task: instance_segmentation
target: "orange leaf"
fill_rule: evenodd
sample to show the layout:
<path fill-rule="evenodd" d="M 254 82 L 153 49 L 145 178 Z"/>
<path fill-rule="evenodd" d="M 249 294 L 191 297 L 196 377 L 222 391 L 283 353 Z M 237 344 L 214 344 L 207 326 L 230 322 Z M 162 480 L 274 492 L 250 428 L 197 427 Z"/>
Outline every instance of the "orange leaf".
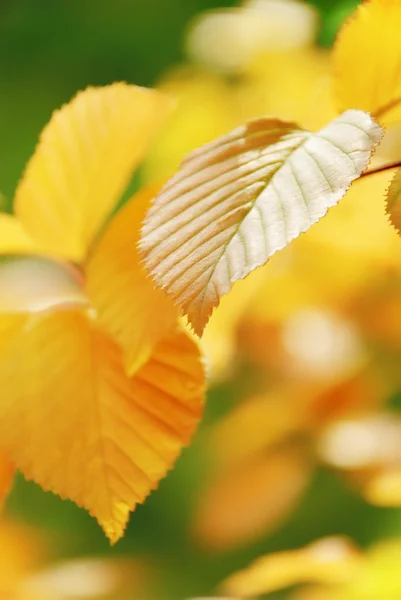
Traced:
<path fill-rule="evenodd" d="M 290 448 L 267 455 L 259 455 L 214 477 L 209 486 L 201 496 L 194 526 L 194 535 L 202 546 L 220 551 L 224 551 L 244 545 L 273 531 L 286 519 L 297 504 L 310 479 L 310 468 L 307 460 L 300 452 Z"/>
<path fill-rule="evenodd" d="M 168 103 L 166 98 L 157 92 L 122 83 L 117 83 L 101 88 L 89 88 L 79 94 L 69 103 L 54 113 L 49 123 L 43 131 L 37 148 L 16 191 L 15 204 L 15 213 L 42 250 L 80 261 L 85 255 L 88 247 L 120 198 L 151 139 L 165 114 Z"/>
<path fill-rule="evenodd" d="M 399 75 L 401 56 L 401 5 L 399 0 L 369 0 L 362 3 L 340 31 L 335 45 L 333 57 L 334 79 L 334 91 L 339 111 L 355 108 L 367 111 L 379 118 L 401 103 L 401 81 Z"/>
<path fill-rule="evenodd" d="M 15 472 L 15 468 L 13 464 L 4 453 L 0 451 L 0 508 L 11 488 Z"/>
<path fill-rule="evenodd" d="M 201 334 L 214 308 L 237 280 L 243 278 L 326 214 L 327 210 L 338 202 L 354 179 L 358 177 L 368 164 L 372 150 L 381 138 L 381 128 L 366 114 L 359 111 L 348 111 L 315 134 L 301 130 L 295 124 L 267 118 L 252 121 L 189 155 L 184 161 L 179 172 L 169 181 L 156 198 L 145 220 L 141 245 L 146 264 L 155 281 L 168 292 L 187 315 L 196 333 Z"/>
<path fill-rule="evenodd" d="M 66 311 L 28 315 L 0 315 L 0 337 L 7 342 L 7 348 L 2 350 L 0 365 L 0 386 L 3 392 L 0 407 L 0 444 L 26 477 L 85 508 L 98 520 L 112 543 L 122 537 L 130 512 L 141 503 L 173 464 L 184 445 L 188 443 L 201 415 L 203 400 L 203 370 L 197 346 L 185 331 L 176 331 L 159 343 L 151 358 L 133 378 L 129 379 L 125 374 L 120 350 L 108 336 L 97 330 L 84 309 L 72 309 Z"/>
<path fill-rule="evenodd" d="M 133 374 L 150 356 L 156 343 L 176 326 L 178 312 L 171 300 L 161 290 L 156 289 L 140 261 L 139 253 L 136 249 L 139 238 L 140 228 L 151 199 L 161 186 L 150 186 L 134 196 L 119 212 L 110 224 L 89 258 L 86 266 L 87 292 L 98 314 L 99 322 L 119 343 L 125 351 L 125 359 L 128 375 Z"/>

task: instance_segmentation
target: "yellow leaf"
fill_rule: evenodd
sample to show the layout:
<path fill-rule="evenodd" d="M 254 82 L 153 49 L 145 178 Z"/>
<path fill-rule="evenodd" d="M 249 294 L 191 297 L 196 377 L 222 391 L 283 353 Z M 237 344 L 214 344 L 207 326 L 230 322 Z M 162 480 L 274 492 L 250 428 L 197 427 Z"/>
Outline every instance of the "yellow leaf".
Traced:
<path fill-rule="evenodd" d="M 354 14 L 340 31 L 335 45 L 333 58 L 334 80 L 334 91 L 339 111 L 355 108 L 367 111 L 379 118 L 401 103 L 401 81 L 399 75 L 399 69 L 401 58 L 401 38 L 399 34 L 401 25 L 401 3 L 397 0 L 368 0 L 360 5 Z"/>
<path fill-rule="evenodd" d="M 280 443 L 306 429 L 310 419 L 306 406 L 305 398 L 316 395 L 316 391 L 311 387 L 302 386 L 297 382 L 296 388 L 292 386 L 281 386 L 277 389 L 273 389 L 267 394 L 248 397 L 237 405 L 223 418 L 218 421 L 211 430 L 208 439 L 208 449 L 214 468 L 227 470 L 243 462 L 249 461 L 259 453 Z"/>
<path fill-rule="evenodd" d="M 359 552 L 346 538 L 338 537 L 329 537 L 317 541 L 302 549 L 273 553 L 262 557 L 258 559 L 246 569 L 231 576 L 223 583 L 222 587 L 225 593 L 245 597 L 264 595 L 296 584 L 316 582 L 317 583 L 338 584 L 349 581 L 358 569 L 361 559 Z"/>
<path fill-rule="evenodd" d="M 31 573 L 40 568 L 48 557 L 48 550 L 46 541 L 38 531 L 27 525 L 13 520 L 2 514 L 0 529 L 0 597 L 9 600 L 20 600 L 20 598 L 27 600 L 25 595 L 21 597 L 16 594 L 16 587 Z M 33 598 L 28 596 L 29 600 L 33 600 Z M 39 600 L 36 596 L 34 600 Z"/>
<path fill-rule="evenodd" d="M 363 494 L 366 499 L 373 504 L 380 506 L 393 507 L 397 507 L 401 506 L 401 469 L 399 466 L 395 467 L 393 466 L 373 475 L 368 480 L 364 487 Z"/>
<path fill-rule="evenodd" d="M 387 202 L 386 211 L 389 216 L 390 220 L 392 224 L 401 236 L 401 169 L 397 170 L 391 183 L 387 195 Z"/>
<path fill-rule="evenodd" d="M 232 104 L 232 88 L 224 79 L 205 71 L 191 67 L 185 66 L 181 68 L 176 68 L 167 74 L 159 84 L 160 90 L 168 96 L 174 97 L 176 107 L 165 123 L 142 167 L 141 174 L 147 182 L 169 177 L 178 167 L 183 156 L 197 147 L 218 136 L 238 124 L 235 108 Z"/>
<path fill-rule="evenodd" d="M 219 551 L 226 551 L 254 541 L 277 528 L 295 508 L 310 479 L 311 470 L 307 458 L 297 449 L 290 448 L 267 455 L 261 454 L 224 472 L 217 473 L 201 496 L 195 516 L 194 535 L 200 545 Z"/>
<path fill-rule="evenodd" d="M 353 180 L 358 177 L 368 164 L 372 150 L 381 138 L 381 129 L 365 112 L 347 111 L 316 134 L 301 130 L 295 124 L 267 118 L 252 121 L 189 155 L 184 161 L 179 172 L 169 181 L 156 198 L 145 220 L 141 244 L 147 267 L 159 286 L 165 289 L 187 315 L 196 333 L 200 334 L 221 297 L 230 290 L 234 282 L 244 277 L 325 215 L 329 207 L 334 206 L 345 193 Z"/>
<path fill-rule="evenodd" d="M 90 88 L 80 93 L 68 104 L 54 113 L 49 123 L 43 131 L 37 148 L 16 191 L 15 204 L 15 213 L 40 247 L 46 251 L 80 261 L 85 255 L 88 247 L 120 198 L 151 139 L 165 114 L 168 103 L 165 97 L 154 91 L 122 83 L 116 83 L 102 88 Z"/>
<path fill-rule="evenodd" d="M 189 440 L 201 416 L 203 400 L 203 371 L 198 348 L 186 332 L 176 331 L 159 343 L 148 363 L 130 380 L 125 374 L 120 350 L 110 338 L 96 329 L 84 310 L 73 309 L 59 312 L 24 315 L 0 315 L 0 338 L 7 340 L 7 352 L 3 349 L 0 364 L 0 385 L 2 392 L 0 407 L 0 444 L 26 477 L 87 509 L 99 522 L 113 544 L 122 536 L 130 513 L 155 488 Z"/>
<path fill-rule="evenodd" d="M 13 216 L 8 214 L 0 213 L 0 254 L 19 253 L 23 253 L 31 250 L 33 246 L 33 243 L 23 228 L 22 224 Z"/>
<path fill-rule="evenodd" d="M 15 472 L 15 468 L 12 462 L 8 459 L 7 455 L 0 451 L 0 508 L 6 497 L 11 488 Z"/>
<path fill-rule="evenodd" d="M 171 300 L 161 290 L 156 289 L 140 261 L 139 253 L 136 249 L 139 238 L 140 228 L 151 199 L 161 186 L 150 186 L 134 196 L 112 221 L 88 260 L 85 270 L 87 292 L 97 313 L 100 324 L 115 338 L 125 351 L 125 359 L 128 375 L 133 374 L 149 357 L 156 343 L 175 327 L 178 316 L 178 312 Z"/>

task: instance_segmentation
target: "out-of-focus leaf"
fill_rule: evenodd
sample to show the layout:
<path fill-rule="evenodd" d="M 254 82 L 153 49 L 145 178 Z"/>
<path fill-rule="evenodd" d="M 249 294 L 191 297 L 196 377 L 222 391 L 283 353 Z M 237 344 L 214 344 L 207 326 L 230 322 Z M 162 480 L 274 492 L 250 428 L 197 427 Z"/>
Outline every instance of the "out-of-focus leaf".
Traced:
<path fill-rule="evenodd" d="M 152 182 L 169 177 L 178 167 L 182 159 L 187 153 L 241 123 L 237 114 L 236 106 L 233 96 L 233 87 L 221 78 L 205 71 L 187 66 L 180 68 L 176 68 L 167 73 L 159 84 L 159 89 L 165 94 L 174 98 L 175 109 L 166 121 L 160 134 L 155 141 L 141 169 L 141 175 L 146 182 Z"/>
<path fill-rule="evenodd" d="M 136 248 L 139 238 L 140 228 L 151 199 L 161 186 L 151 186 L 136 194 L 119 212 L 113 219 L 90 256 L 85 267 L 87 292 L 96 311 L 100 323 L 116 340 L 123 347 L 128 374 L 132 374 L 148 360 L 156 343 L 175 327 L 178 316 L 178 312 L 171 300 L 160 290 L 155 288 L 153 282 L 147 275 Z"/>
<path fill-rule="evenodd" d="M 351 579 L 358 568 L 361 560 L 360 553 L 348 539 L 338 537 L 324 538 L 301 549 L 275 553 L 260 558 L 246 569 L 231 576 L 222 584 L 222 590 L 228 594 L 235 594 L 241 597 L 250 597 L 265 594 L 301 583 L 341 584 Z"/>
<path fill-rule="evenodd" d="M 13 216 L 4 213 L 0 213 L 0 254 L 17 253 L 22 253 L 31 251 L 33 247 L 33 243 L 25 231 L 21 223 Z"/>
<path fill-rule="evenodd" d="M 130 380 L 125 374 L 121 352 L 112 340 L 94 327 L 85 310 L 71 309 L 59 312 L 0 316 L 0 328 L 3 345 L 0 366 L 0 385 L 2 392 L 0 407 L 0 444 L 24 475 L 64 498 L 70 498 L 97 518 L 112 543 L 122 536 L 130 513 L 155 487 L 171 466 L 184 445 L 188 443 L 201 415 L 203 400 L 203 369 L 197 346 L 185 331 L 174 332 L 157 345 L 150 360 Z"/>
<path fill-rule="evenodd" d="M 401 581 L 399 575 L 399 568 L 401 557 L 401 544 L 399 539 L 381 541 L 368 550 L 363 561 L 360 565 L 358 572 L 342 587 L 333 595 L 333 600 L 364 600 L 370 597 L 375 599 L 398 600 L 401 595 Z"/>
<path fill-rule="evenodd" d="M 11 488 L 14 477 L 15 472 L 15 468 L 13 463 L 9 459 L 5 453 L 0 452 L 0 510 L 6 497 Z"/>
<path fill-rule="evenodd" d="M 399 443 L 401 432 L 401 420 L 390 414 L 380 414 L 358 419 L 345 419 L 334 422 L 323 433 L 319 442 L 318 447 L 321 458 L 329 464 L 338 468 L 351 471 L 365 469 L 372 470 L 401 465 L 401 451 Z"/>
<path fill-rule="evenodd" d="M 200 495 L 194 523 L 194 536 L 200 545 L 218 551 L 224 551 L 241 546 L 265 535 L 278 527 L 288 516 L 297 504 L 310 479 L 311 472 L 308 460 L 299 449 L 290 448 L 270 454 L 260 454 L 251 460 L 243 462 L 225 472 L 216 474 L 203 494 Z"/>
<path fill-rule="evenodd" d="M 247 312 L 251 300 L 258 292 L 266 276 L 262 268 L 251 274 L 247 279 L 236 282 L 230 293 L 222 298 L 221 305 L 221 310 L 214 312 L 209 321 L 202 337 L 202 346 L 208 359 L 208 376 L 210 382 L 225 378 L 232 374 L 235 364 L 237 345 L 238 324 Z"/>
<path fill-rule="evenodd" d="M 353 291 L 366 285 L 366 282 L 378 276 L 383 276 L 383 269 L 401 269 L 400 241 L 394 229 L 390 227 L 384 209 L 384 197 L 392 176 L 391 171 L 360 179 L 352 187 L 343 202 L 310 230 L 304 238 L 297 241 L 297 251 L 301 258 L 307 252 L 311 255 L 309 260 L 312 266 L 309 276 L 317 278 L 312 272 L 318 269 L 320 260 L 322 268 L 326 263 L 343 264 L 343 269 L 333 269 L 327 280 L 327 285 L 332 287 L 331 293 L 336 293 L 335 288 L 342 285 L 342 280 L 349 277 L 351 285 L 348 286 L 348 292 L 344 297 L 350 297 Z"/>
<path fill-rule="evenodd" d="M 317 33 L 318 15 L 313 6 L 293 0 L 250 0 L 242 7 L 209 12 L 201 15 L 194 20 L 188 33 L 187 44 L 188 53 L 192 59 L 218 71 L 232 73 L 244 70 L 254 57 L 260 53 L 281 51 L 311 45 Z"/>
<path fill-rule="evenodd" d="M 46 542 L 39 531 L 22 523 L 12 520 L 6 516 L 2 515 L 0 523 L 0 597 L 14 600 L 12 594 L 17 586 L 24 578 L 37 569 L 41 567 L 47 557 L 48 551 Z"/>
<path fill-rule="evenodd" d="M 219 473 L 221 469 L 232 469 L 243 462 L 250 460 L 262 452 L 281 442 L 290 436 L 307 428 L 309 421 L 305 397 L 310 398 L 317 391 L 311 387 L 307 388 L 300 385 L 296 387 L 291 386 L 282 386 L 263 395 L 253 396 L 243 401 L 236 406 L 211 429 L 208 439 L 208 445 L 212 466 Z"/>
<path fill-rule="evenodd" d="M 336 112 L 333 106 L 329 63 L 329 53 L 321 48 L 311 46 L 287 51 L 268 54 L 264 53 L 256 57 L 248 67 L 246 71 L 246 76 L 240 78 L 232 91 L 233 101 L 241 118 L 240 122 L 262 115 L 274 115 L 283 120 L 295 120 L 304 128 L 314 130 L 319 129 L 336 117 Z M 293 94 L 293 89 L 297 89 L 297 95 Z"/>
<path fill-rule="evenodd" d="M 392 181 L 387 193 L 387 202 L 386 211 L 389 216 L 390 220 L 392 224 L 401 236 L 401 170 L 397 170 Z"/>
<path fill-rule="evenodd" d="M 391 107 L 398 107 L 401 101 L 401 82 L 398 75 L 401 56 L 401 40 L 399 33 L 401 22 L 401 4 L 396 0 L 369 0 L 362 3 L 340 31 L 335 45 L 333 61 L 334 75 L 334 91 L 339 111 L 354 108 L 367 111 L 379 118 L 386 113 L 385 121 L 394 118 L 399 121 L 400 110 L 391 114 Z"/>
<path fill-rule="evenodd" d="M 380 506 L 395 507 L 401 506 L 401 460 L 399 466 L 385 469 L 369 478 L 363 489 L 363 494 L 366 499 L 373 504 Z"/>
<path fill-rule="evenodd" d="M 372 150 L 381 138 L 381 128 L 366 114 L 359 111 L 348 111 L 315 134 L 298 129 L 296 125 L 266 118 L 253 121 L 192 153 L 185 159 L 179 172 L 169 181 L 156 198 L 145 221 L 141 244 L 147 267 L 157 283 L 168 292 L 187 315 L 196 333 L 200 334 L 221 297 L 230 290 L 234 282 L 244 277 L 325 215 L 329 207 L 334 206 L 368 164 Z"/>
<path fill-rule="evenodd" d="M 27 599 L 34 600 L 68 600 L 72 598 L 94 600 L 121 600 L 131 598 L 133 593 L 137 596 L 142 595 L 147 576 L 149 576 L 147 566 L 139 561 L 124 559 L 107 559 L 83 558 L 54 564 L 25 578 L 16 588 L 21 595 L 21 600 Z"/>
<path fill-rule="evenodd" d="M 40 247 L 46 251 L 78 261 L 84 257 L 88 247 L 120 198 L 151 139 L 165 114 L 169 104 L 164 96 L 154 91 L 121 83 L 116 83 L 102 88 L 90 88 L 80 93 L 68 104 L 54 113 L 49 123 L 43 131 L 35 152 L 16 191 L 15 202 L 15 213 Z"/>

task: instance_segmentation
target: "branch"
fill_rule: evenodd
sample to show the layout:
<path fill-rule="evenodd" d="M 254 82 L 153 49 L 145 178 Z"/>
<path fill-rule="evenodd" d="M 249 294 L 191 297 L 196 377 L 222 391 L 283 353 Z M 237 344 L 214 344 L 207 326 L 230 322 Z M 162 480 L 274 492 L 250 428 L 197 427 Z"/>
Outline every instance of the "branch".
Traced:
<path fill-rule="evenodd" d="M 379 120 L 381 118 L 387 113 L 389 112 L 401 104 L 401 97 L 397 97 L 385 105 L 376 110 L 377 111 L 372 112 L 372 117 Z"/>
<path fill-rule="evenodd" d="M 398 159 L 398 160 L 385 164 L 379 166 L 368 170 L 361 174 L 360 179 L 364 177 L 365 177 L 396 168 L 401 167 L 401 159 Z"/>

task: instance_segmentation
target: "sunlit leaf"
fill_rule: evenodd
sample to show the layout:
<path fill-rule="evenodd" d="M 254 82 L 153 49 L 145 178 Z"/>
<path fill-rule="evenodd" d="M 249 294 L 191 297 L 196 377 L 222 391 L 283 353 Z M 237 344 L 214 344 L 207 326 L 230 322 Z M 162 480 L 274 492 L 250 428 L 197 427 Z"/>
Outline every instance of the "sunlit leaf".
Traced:
<path fill-rule="evenodd" d="M 155 487 L 171 466 L 184 445 L 188 443 L 202 412 L 203 370 L 197 346 L 185 331 L 174 332 L 158 344 L 151 358 L 133 378 L 126 378 L 120 350 L 110 338 L 95 328 L 83 309 L 71 309 L 60 312 L 0 316 L 0 337 L 7 342 L 7 352 L 3 347 L 0 365 L 0 385 L 2 392 L 0 407 L 0 444 L 24 475 L 64 498 L 70 498 L 95 516 L 113 543 L 122 536 L 130 513 Z"/>
<path fill-rule="evenodd" d="M 379 117 L 401 103 L 401 81 L 399 77 L 399 69 L 401 58 L 401 38 L 399 34 L 401 23 L 401 5 L 398 0 L 368 0 L 361 4 L 340 31 L 335 45 L 333 61 L 334 75 L 334 91 L 339 111 L 351 108 L 364 110 Z"/>
<path fill-rule="evenodd" d="M 301 549 L 275 553 L 267 555 L 258 559 L 246 569 L 231 576 L 224 582 L 222 588 L 228 594 L 236 594 L 242 597 L 258 596 L 301 583 L 342 583 L 351 579 L 359 565 L 361 559 L 358 551 L 347 539 L 339 537 L 332 537 L 319 540 Z"/>
<path fill-rule="evenodd" d="M 301 130 L 294 124 L 267 118 L 252 121 L 192 153 L 185 159 L 179 172 L 169 181 L 156 198 L 146 218 L 141 242 L 146 264 L 157 284 L 165 289 L 188 317 L 196 333 L 200 334 L 222 295 L 228 292 L 236 280 L 243 278 L 317 221 L 343 196 L 353 180 L 366 168 L 372 150 L 381 138 L 381 128 L 366 114 L 359 111 L 348 111 L 315 134 Z"/>
<path fill-rule="evenodd" d="M 15 472 L 15 468 L 13 463 L 9 459 L 5 453 L 0 452 L 0 509 L 7 495 L 11 488 Z"/>
<path fill-rule="evenodd" d="M 114 218 L 86 263 L 86 290 L 97 313 L 100 324 L 124 347 L 128 373 L 132 374 L 148 359 L 156 343 L 175 327 L 178 313 L 171 300 L 160 290 L 156 288 L 146 272 L 136 249 L 139 238 L 140 228 L 150 201 L 160 187 L 152 186 L 136 194 Z"/>
<path fill-rule="evenodd" d="M 90 88 L 80 93 L 68 104 L 54 113 L 49 123 L 43 131 L 37 148 L 16 191 L 15 202 L 15 213 L 41 248 L 53 253 L 60 254 L 77 261 L 82 259 L 89 245 L 120 198 L 154 133 L 166 112 L 168 103 L 165 97 L 154 91 L 121 83 L 117 83 L 101 88 Z"/>
<path fill-rule="evenodd" d="M 63 307 L 88 307 L 89 302 L 82 289 L 82 274 L 73 267 L 45 257 L 33 255 L 10 255 L 0 257 L 0 313 L 34 313 L 45 310 L 59 309 Z"/>
<path fill-rule="evenodd" d="M 401 236 L 401 169 L 396 172 L 394 177 L 388 190 L 387 197 L 387 202 L 386 211 L 389 216 L 390 220 L 392 224 Z"/>
<path fill-rule="evenodd" d="M 200 545 L 219 551 L 223 551 L 247 544 L 265 535 L 278 527 L 289 515 L 296 506 L 310 479 L 310 468 L 308 460 L 299 449 L 290 448 L 270 454 L 261 454 L 224 472 L 217 473 L 198 501 L 198 509 L 195 515 L 194 536 Z"/>

